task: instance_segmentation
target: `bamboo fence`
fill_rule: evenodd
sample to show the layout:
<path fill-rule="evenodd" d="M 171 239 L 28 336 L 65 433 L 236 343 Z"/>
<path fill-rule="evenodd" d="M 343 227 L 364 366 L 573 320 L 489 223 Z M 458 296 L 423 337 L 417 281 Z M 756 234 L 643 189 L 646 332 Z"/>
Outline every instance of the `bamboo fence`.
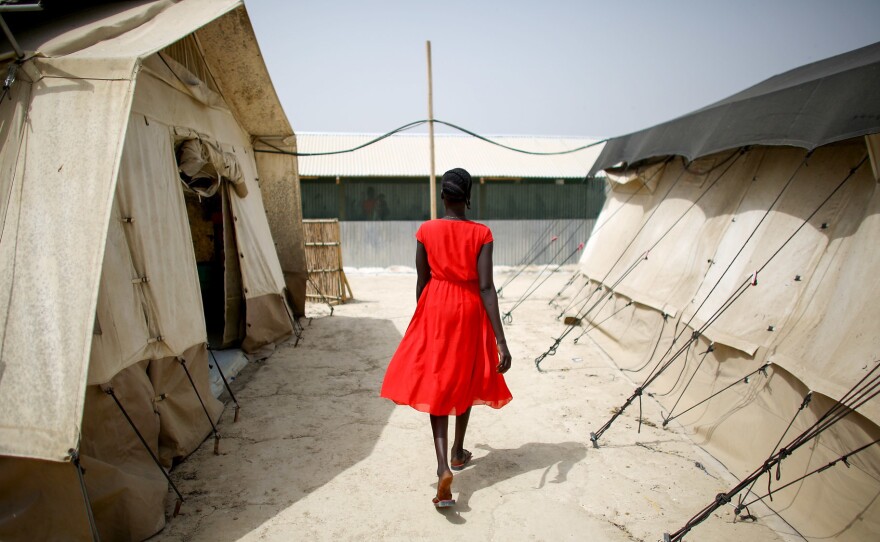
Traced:
<path fill-rule="evenodd" d="M 308 219 L 303 221 L 305 244 L 306 260 L 309 277 L 306 294 L 307 299 L 334 304 L 343 303 L 353 298 L 353 294 L 343 270 L 340 231 L 338 219 Z"/>

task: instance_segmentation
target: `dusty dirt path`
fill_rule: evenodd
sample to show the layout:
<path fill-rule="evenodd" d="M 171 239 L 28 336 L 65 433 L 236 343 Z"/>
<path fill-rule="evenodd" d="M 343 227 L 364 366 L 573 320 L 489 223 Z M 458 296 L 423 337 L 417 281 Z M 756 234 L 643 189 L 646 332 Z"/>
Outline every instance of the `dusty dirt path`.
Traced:
<path fill-rule="evenodd" d="M 430 504 L 437 482 L 428 416 L 377 397 L 385 367 L 414 311 L 415 274 L 350 274 L 356 301 L 336 308 L 333 315 L 314 318 L 299 346 L 284 345 L 269 360 L 249 365 L 233 385 L 243 409 L 240 421 L 233 424 L 231 408 L 221 419 L 221 455 L 215 457 L 208 442 L 171 473 L 187 499 L 182 511 L 155 539 L 172 541 L 295 540 L 660 540 L 664 531 L 673 531 L 731 484 L 731 475 L 683 436 L 649 423 L 637 434 L 636 409 L 628 410 L 605 436 L 602 449 L 589 447 L 588 433 L 603 423 L 634 388 L 590 340 L 564 341 L 556 356 L 546 358 L 538 374 L 533 361 L 564 328 L 555 318 L 559 310 L 547 303 L 571 275 L 559 273 L 513 313 L 514 321 L 506 329 L 515 364 L 507 376 L 515 401 L 500 411 L 478 406 L 472 414 L 466 447 L 474 452 L 473 465 L 455 476 L 453 491 L 458 506 L 441 513 Z M 732 509 L 727 506 L 694 530 L 689 540 L 772 541 L 789 539 L 766 526 L 775 518 L 765 516 L 757 523 L 733 523 Z M 525 275 L 506 288 L 501 309 L 506 310 L 532 279 Z M 647 420 L 660 420 L 658 407 L 650 399 L 643 402 Z M 327 315 L 326 306 L 309 306 L 309 314 Z"/>

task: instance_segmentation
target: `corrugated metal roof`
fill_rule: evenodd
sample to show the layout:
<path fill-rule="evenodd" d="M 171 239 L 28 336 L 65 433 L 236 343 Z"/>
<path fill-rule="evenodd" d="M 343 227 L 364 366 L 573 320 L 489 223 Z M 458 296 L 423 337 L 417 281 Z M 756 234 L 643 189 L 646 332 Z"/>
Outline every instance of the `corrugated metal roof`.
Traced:
<path fill-rule="evenodd" d="M 475 177 L 495 177 L 568 179 L 585 177 L 602 150 L 604 143 L 571 154 L 547 156 L 528 155 L 511 151 L 467 135 L 453 134 L 435 134 L 435 159 L 437 176 L 454 167 L 464 167 Z M 311 157 L 298 157 L 300 176 L 380 177 L 427 177 L 429 173 L 429 134 L 397 134 L 367 147 L 350 153 Z M 380 134 L 317 133 L 301 132 L 296 134 L 298 153 L 323 152 L 349 149 L 375 138 Z M 553 152 L 573 149 L 597 141 L 589 138 L 538 136 L 490 136 L 489 139 L 520 149 L 536 152 Z"/>

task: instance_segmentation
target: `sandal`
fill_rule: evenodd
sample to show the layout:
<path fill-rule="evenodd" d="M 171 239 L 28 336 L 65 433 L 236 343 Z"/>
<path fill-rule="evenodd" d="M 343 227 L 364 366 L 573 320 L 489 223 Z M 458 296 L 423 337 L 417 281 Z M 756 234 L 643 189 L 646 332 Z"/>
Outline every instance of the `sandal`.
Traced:
<path fill-rule="evenodd" d="M 454 461 L 450 463 L 450 468 L 455 471 L 460 471 L 464 469 L 469 463 L 472 458 L 472 453 L 467 450 L 463 450 L 463 459 L 459 462 L 454 462 Z"/>
<path fill-rule="evenodd" d="M 446 476 L 441 476 L 438 481 L 437 495 L 431 500 L 436 508 L 442 508 L 454 506 L 456 501 L 452 497 L 451 487 L 453 479 L 453 475 L 451 473 Z"/>

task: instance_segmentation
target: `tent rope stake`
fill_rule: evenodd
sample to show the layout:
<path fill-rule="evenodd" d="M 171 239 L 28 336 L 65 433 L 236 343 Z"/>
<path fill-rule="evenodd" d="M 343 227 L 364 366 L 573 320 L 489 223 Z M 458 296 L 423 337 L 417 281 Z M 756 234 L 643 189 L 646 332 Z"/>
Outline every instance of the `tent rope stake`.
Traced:
<path fill-rule="evenodd" d="M 611 426 L 616 419 L 626 410 L 636 397 L 640 398 L 644 390 L 669 368 L 681 355 L 687 351 L 690 347 L 714 321 L 722 315 L 736 300 L 740 298 L 754 282 L 750 279 L 738 288 L 738 291 L 731 295 L 701 328 L 693 332 L 689 340 L 670 358 L 664 363 L 665 356 L 660 360 L 641 386 L 639 386 L 620 408 L 616 410 L 612 417 L 596 431 L 590 433 L 590 439 L 594 448 L 598 448 L 598 440 Z M 639 421 L 641 426 L 641 411 Z"/>
<path fill-rule="evenodd" d="M 697 525 L 710 517 L 713 512 L 722 506 L 731 502 L 732 498 L 754 483 L 759 478 L 776 468 L 778 481 L 780 474 L 780 467 L 783 460 L 791 455 L 800 447 L 817 438 L 823 432 L 854 412 L 868 401 L 880 394 L 880 374 L 875 374 L 880 368 L 880 360 L 874 360 L 872 369 L 868 372 L 807 429 L 773 454 L 748 476 L 727 492 L 717 494 L 715 500 L 687 521 L 685 525 L 674 533 L 663 533 L 664 542 L 678 542 Z M 876 441 L 845 455 L 846 458 L 874 444 Z M 817 471 L 826 470 L 827 465 Z"/>
<path fill-rule="evenodd" d="M 743 155 L 747 152 L 748 147 L 743 147 L 711 169 L 730 162 L 728 166 L 688 208 L 625 272 L 609 287 L 606 296 L 610 298 L 614 290 L 635 268 L 643 260 L 647 260 L 649 252 L 658 245 L 699 201 L 707 193 L 711 190 L 739 159 Z M 597 281 L 600 289 L 617 265 L 623 258 L 628 250 L 633 245 L 640 234 L 651 220 L 661 205 L 668 197 L 678 184 L 687 170 L 687 165 L 685 161 L 681 170 L 661 199 L 648 216 L 601 280 Z M 603 299 L 604 295 L 586 312 L 582 314 L 582 310 L 593 296 L 591 295 L 578 312 L 574 322 L 558 337 L 547 351 L 535 359 L 536 368 L 540 371 L 540 363 L 549 355 L 554 355 L 563 338 L 573 330 L 578 321 L 589 316 Z"/>
<path fill-rule="evenodd" d="M 184 371 L 195 393 L 212 428 L 215 440 L 214 445 L 214 455 L 219 455 L 219 449 L 220 435 L 204 403 L 192 377 L 186 365 L 186 360 L 178 356 L 177 359 Z"/>
<path fill-rule="evenodd" d="M 330 311 L 330 316 L 332 317 L 334 310 L 334 308 L 330 301 L 323 293 L 318 287 L 316 283 L 312 279 L 309 275 L 307 280 L 312 286 L 321 298 L 324 303 L 329 307 Z M 311 317 L 310 320 L 311 323 Z"/>
<path fill-rule="evenodd" d="M 239 418 L 240 406 L 232 390 L 212 349 L 208 347 L 208 351 L 215 364 L 223 382 L 226 389 L 235 405 L 234 418 L 233 424 L 234 423 L 238 422 Z"/>
<path fill-rule="evenodd" d="M 788 244 L 852 177 L 868 159 L 867 153 L 857 165 L 851 168 L 846 176 L 808 216 L 803 221 L 752 275 L 726 300 L 698 330 L 694 331 L 691 338 L 685 346 L 664 363 L 663 361 L 668 353 L 672 350 L 673 343 L 649 375 L 643 384 L 636 390 L 639 394 L 663 373 L 683 352 L 683 348 L 687 348 L 694 341 L 710 326 L 752 286 L 757 286 L 758 276 L 779 254 Z M 597 446 L 597 440 L 610 426 L 619 414 L 616 414 L 597 431 L 591 434 L 591 440 L 594 446 Z M 621 411 L 630 405 L 635 394 L 621 407 Z M 719 177 L 719 179 L 729 170 L 733 163 L 731 163 Z M 717 180 L 699 197 L 702 197 L 713 186 Z M 696 311 L 689 320 L 688 325 L 696 315 Z M 807 155 L 801 165 L 805 164 L 809 155 Z M 707 301 L 708 297 L 701 303 L 700 308 Z M 685 326 L 679 334 L 684 333 Z M 742 156 L 744 150 L 738 155 Z M 694 203 L 695 205 L 699 198 Z"/>
<path fill-rule="evenodd" d="M 533 254 L 547 234 L 551 232 L 553 228 L 558 226 L 559 219 L 549 223 L 531 245 L 526 253 L 514 267 L 518 269 L 524 266 L 526 262 Z M 513 280 L 515 276 L 508 277 L 506 281 L 496 290 L 496 294 L 500 294 L 501 290 Z"/>
<path fill-rule="evenodd" d="M 851 464 L 849 463 L 849 459 L 868 448 L 880 443 L 880 439 L 875 440 L 836 458 L 832 461 L 789 482 L 777 488 L 770 490 L 765 494 L 754 499 L 748 502 L 737 506 L 734 512 L 738 515 L 743 508 L 747 511 L 747 515 L 740 516 L 739 519 L 747 519 L 754 516 L 748 513 L 748 506 L 755 504 L 757 502 L 769 497 L 772 502 L 772 494 L 787 488 L 809 477 L 822 472 L 837 465 L 839 463 L 843 463 L 847 468 L 851 468 Z M 737 519 L 735 515 L 734 521 Z"/>
<path fill-rule="evenodd" d="M 177 517 L 184 500 L 182 495 L 168 474 L 162 466 L 159 460 L 154 453 L 137 427 L 134 423 L 116 395 L 114 389 L 108 385 L 103 388 L 104 392 L 111 396 L 131 427 L 132 428 L 157 467 L 162 473 L 178 497 L 174 510 L 173 517 Z"/>
<path fill-rule="evenodd" d="M 584 275 L 586 281 L 576 292 L 572 297 L 569 302 L 556 317 L 557 321 L 562 319 L 565 314 L 571 307 L 577 303 L 578 298 L 583 290 L 587 288 L 590 284 L 590 278 Z M 600 283 L 595 290 L 593 290 L 585 301 L 585 304 L 589 302 L 589 300 L 596 292 L 601 291 L 602 287 Z"/>
<path fill-rule="evenodd" d="M 84 478 L 85 469 L 81 465 L 78 450 L 71 448 L 68 452 L 70 460 L 76 470 L 77 476 L 80 486 L 92 538 L 94 542 L 100 542 L 100 537 L 95 520 L 93 511 L 90 503 Z"/>
<path fill-rule="evenodd" d="M 808 392 L 805 396 L 800 406 L 796 411 L 783 433 L 773 447 L 767 459 L 769 461 L 770 459 L 777 450 L 793 425 L 800 413 L 810 404 L 812 397 L 812 392 Z M 735 518 L 741 511 L 743 507 L 743 500 L 745 496 L 752 492 L 753 487 L 757 483 L 757 479 L 752 483 L 747 490 L 740 495 L 735 513 Z M 768 493 L 772 483 L 772 477 L 770 477 L 768 471 Z M 747 515 L 743 518 L 754 517 L 746 507 Z"/>
<path fill-rule="evenodd" d="M 571 233 L 565 241 L 558 249 L 535 277 L 529 285 L 520 296 L 509 311 L 502 315 L 502 320 L 506 323 L 511 323 L 512 319 L 509 314 L 534 292 L 532 288 L 538 280 L 542 278 L 546 272 L 564 249 L 575 237 L 579 232 L 579 228 L 575 228 L 575 231 Z M 566 262 L 578 251 L 575 251 L 570 255 L 551 272 L 551 276 Z M 569 229 L 572 224 L 571 222 L 560 232 L 560 236 Z M 538 286 L 539 287 L 546 281 L 545 277 Z M 553 243 L 559 236 L 554 236 Z M 499 293 L 503 287 L 495 292 Z"/>
<path fill-rule="evenodd" d="M 590 295 L 578 311 L 574 322 L 567 327 L 560 336 L 555 339 L 553 345 L 546 351 L 535 359 L 536 370 L 541 371 L 540 364 L 547 356 L 554 356 L 562 340 L 574 330 L 580 320 L 593 312 L 598 305 L 612 296 L 615 288 L 621 282 L 643 261 L 648 259 L 648 254 L 644 253 L 631 265 L 615 283 L 608 287 L 606 287 L 607 293 L 600 296 L 592 306 L 585 312 L 583 310 L 596 292 Z M 603 287 L 601 283 L 597 286 L 596 291 L 600 291 Z"/>
<path fill-rule="evenodd" d="M 578 344 L 579 339 L 594 329 L 595 329 L 603 323 L 616 315 L 620 312 L 633 304 L 633 301 L 629 301 L 629 302 L 601 321 L 596 323 L 592 323 L 579 335 L 573 340 L 574 344 Z"/>
<path fill-rule="evenodd" d="M 547 250 L 558 238 L 558 236 L 553 236 L 548 243 L 529 260 L 526 263 L 522 264 L 518 271 L 512 276 L 507 279 L 504 284 L 496 290 L 496 294 L 500 297 L 503 297 L 503 288 L 508 285 L 515 279 L 525 270 L 527 266 L 531 264 Z"/>
<path fill-rule="evenodd" d="M 759 373 L 763 374 L 765 378 L 769 378 L 767 371 L 771 363 L 766 363 L 758 368 L 721 389 L 676 415 L 671 415 L 683 395 L 683 392 L 671 409 L 669 414 L 662 422 L 663 427 L 667 426 L 671 421 L 681 416 L 716 397 L 716 396 L 741 383 L 749 383 L 750 377 Z"/>
<path fill-rule="evenodd" d="M 531 284 L 529 288 L 513 306 L 512 308 L 502 315 L 502 320 L 508 324 L 512 323 L 512 312 L 536 291 L 566 263 L 579 252 L 583 248 L 584 244 L 580 243 L 577 248 L 573 251 L 547 275 L 533 289 Z M 540 277 L 539 273 L 535 280 Z M 543 269 L 541 274 L 543 274 Z"/>
<path fill-rule="evenodd" d="M 560 291 L 559 291 L 552 297 L 548 303 L 548 305 L 553 305 L 556 299 L 560 297 L 568 287 L 572 285 L 575 281 L 581 274 L 580 271 L 576 271 L 563 287 Z"/>

